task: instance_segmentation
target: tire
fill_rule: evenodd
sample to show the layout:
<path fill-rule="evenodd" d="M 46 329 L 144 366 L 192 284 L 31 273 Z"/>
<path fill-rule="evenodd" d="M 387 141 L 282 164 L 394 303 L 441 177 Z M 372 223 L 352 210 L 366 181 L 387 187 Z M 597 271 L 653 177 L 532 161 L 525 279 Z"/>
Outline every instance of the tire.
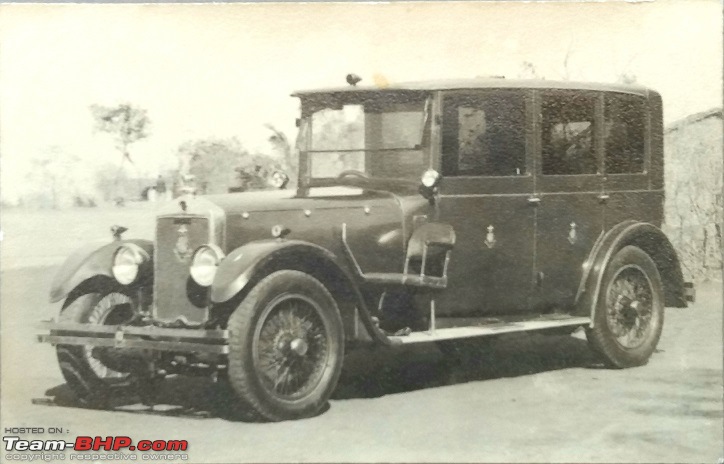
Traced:
<path fill-rule="evenodd" d="M 587 337 L 592 349 L 601 355 L 608 366 L 615 368 L 627 368 L 646 364 L 657 345 L 662 331 L 664 318 L 664 296 L 660 274 L 653 260 L 640 248 L 633 246 L 626 246 L 616 253 L 604 272 L 601 290 L 595 311 L 593 328 L 587 329 Z"/>
<path fill-rule="evenodd" d="M 75 397 L 81 404 L 91 407 L 105 407 L 112 396 L 122 394 L 131 387 L 132 382 L 130 374 L 117 365 L 110 365 L 108 359 L 103 359 L 104 351 L 101 349 L 77 345 L 58 345 L 56 349 L 59 365 L 62 374 Z M 135 316 L 135 304 L 130 296 L 122 289 L 114 287 L 108 289 L 94 290 L 78 295 L 72 295 L 65 303 L 59 317 L 59 322 L 65 322 L 91 324 L 107 324 L 111 325 L 122 324 Z"/>
<path fill-rule="evenodd" d="M 257 283 L 231 315 L 228 322 L 230 332 L 229 345 L 228 381 L 236 396 L 238 408 L 268 421 L 295 419 L 317 415 L 324 409 L 339 379 L 344 353 L 344 334 L 340 314 L 335 300 L 322 283 L 306 273 L 290 270 L 283 270 L 272 273 Z"/>

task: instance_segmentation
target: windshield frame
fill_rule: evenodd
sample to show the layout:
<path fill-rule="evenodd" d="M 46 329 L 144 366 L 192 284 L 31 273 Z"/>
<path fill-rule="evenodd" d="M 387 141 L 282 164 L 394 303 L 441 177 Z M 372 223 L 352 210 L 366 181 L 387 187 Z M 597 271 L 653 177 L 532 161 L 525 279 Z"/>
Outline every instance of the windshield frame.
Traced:
<path fill-rule="evenodd" d="M 299 157 L 299 186 L 314 186 L 348 184 L 361 184 L 399 182 L 418 184 L 419 180 L 408 177 L 311 177 L 311 157 L 316 153 L 335 153 L 354 152 L 358 153 L 420 151 L 420 176 L 433 162 L 432 145 L 434 92 L 427 90 L 362 90 L 354 91 L 320 93 L 301 95 L 301 117 L 298 124 L 299 128 L 296 147 Z M 365 105 L 371 103 L 407 103 L 418 100 L 422 103 L 422 130 L 419 144 L 412 147 L 381 148 L 373 149 L 365 147 L 357 149 L 312 149 L 312 114 L 325 108 L 341 108 L 345 105 Z"/>

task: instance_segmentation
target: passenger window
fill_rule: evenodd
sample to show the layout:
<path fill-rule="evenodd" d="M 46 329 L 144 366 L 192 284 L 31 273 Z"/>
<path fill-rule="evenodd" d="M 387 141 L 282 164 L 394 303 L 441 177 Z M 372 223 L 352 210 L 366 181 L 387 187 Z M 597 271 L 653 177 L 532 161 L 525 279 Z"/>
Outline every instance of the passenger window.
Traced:
<path fill-rule="evenodd" d="M 525 104 L 523 95 L 505 91 L 497 91 L 484 94 L 451 96 L 445 99 L 443 113 L 443 147 L 442 172 L 444 176 L 509 176 L 524 175 L 526 171 L 525 138 Z"/>
<path fill-rule="evenodd" d="M 620 94 L 607 94 L 605 98 L 605 136 L 604 140 L 605 146 L 605 171 L 612 174 L 631 173 L 644 173 L 645 127 L 645 121 L 646 113 L 643 98 L 632 95 Z"/>
<path fill-rule="evenodd" d="M 594 140 L 594 119 L 595 99 L 591 96 L 573 92 L 557 92 L 542 96 L 542 171 L 544 175 L 560 175 L 597 174 L 598 166 Z"/>

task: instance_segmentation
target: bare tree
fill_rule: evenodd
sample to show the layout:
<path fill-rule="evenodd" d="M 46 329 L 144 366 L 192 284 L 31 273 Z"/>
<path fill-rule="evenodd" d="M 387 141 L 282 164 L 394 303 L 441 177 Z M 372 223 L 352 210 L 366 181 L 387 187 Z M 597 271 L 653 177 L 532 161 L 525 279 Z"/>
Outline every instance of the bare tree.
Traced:
<path fill-rule="evenodd" d="M 26 178 L 30 196 L 42 206 L 49 206 L 55 210 L 73 198 L 79 198 L 81 189 L 75 171 L 81 161 L 77 156 L 66 153 L 58 146 L 51 146 L 43 153 L 31 159 L 31 169 Z"/>

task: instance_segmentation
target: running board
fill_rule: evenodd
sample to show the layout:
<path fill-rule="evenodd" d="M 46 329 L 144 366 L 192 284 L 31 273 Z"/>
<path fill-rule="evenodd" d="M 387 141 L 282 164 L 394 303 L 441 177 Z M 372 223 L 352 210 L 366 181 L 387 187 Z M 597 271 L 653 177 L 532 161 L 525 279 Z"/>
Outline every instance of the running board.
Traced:
<path fill-rule="evenodd" d="M 532 331 L 557 328 L 588 325 L 591 321 L 589 317 L 566 317 L 568 318 L 555 319 L 492 323 L 488 325 L 435 329 L 419 332 L 412 332 L 411 334 L 402 336 L 388 336 L 394 345 L 421 343 L 485 336 L 492 336 L 507 333 Z"/>

